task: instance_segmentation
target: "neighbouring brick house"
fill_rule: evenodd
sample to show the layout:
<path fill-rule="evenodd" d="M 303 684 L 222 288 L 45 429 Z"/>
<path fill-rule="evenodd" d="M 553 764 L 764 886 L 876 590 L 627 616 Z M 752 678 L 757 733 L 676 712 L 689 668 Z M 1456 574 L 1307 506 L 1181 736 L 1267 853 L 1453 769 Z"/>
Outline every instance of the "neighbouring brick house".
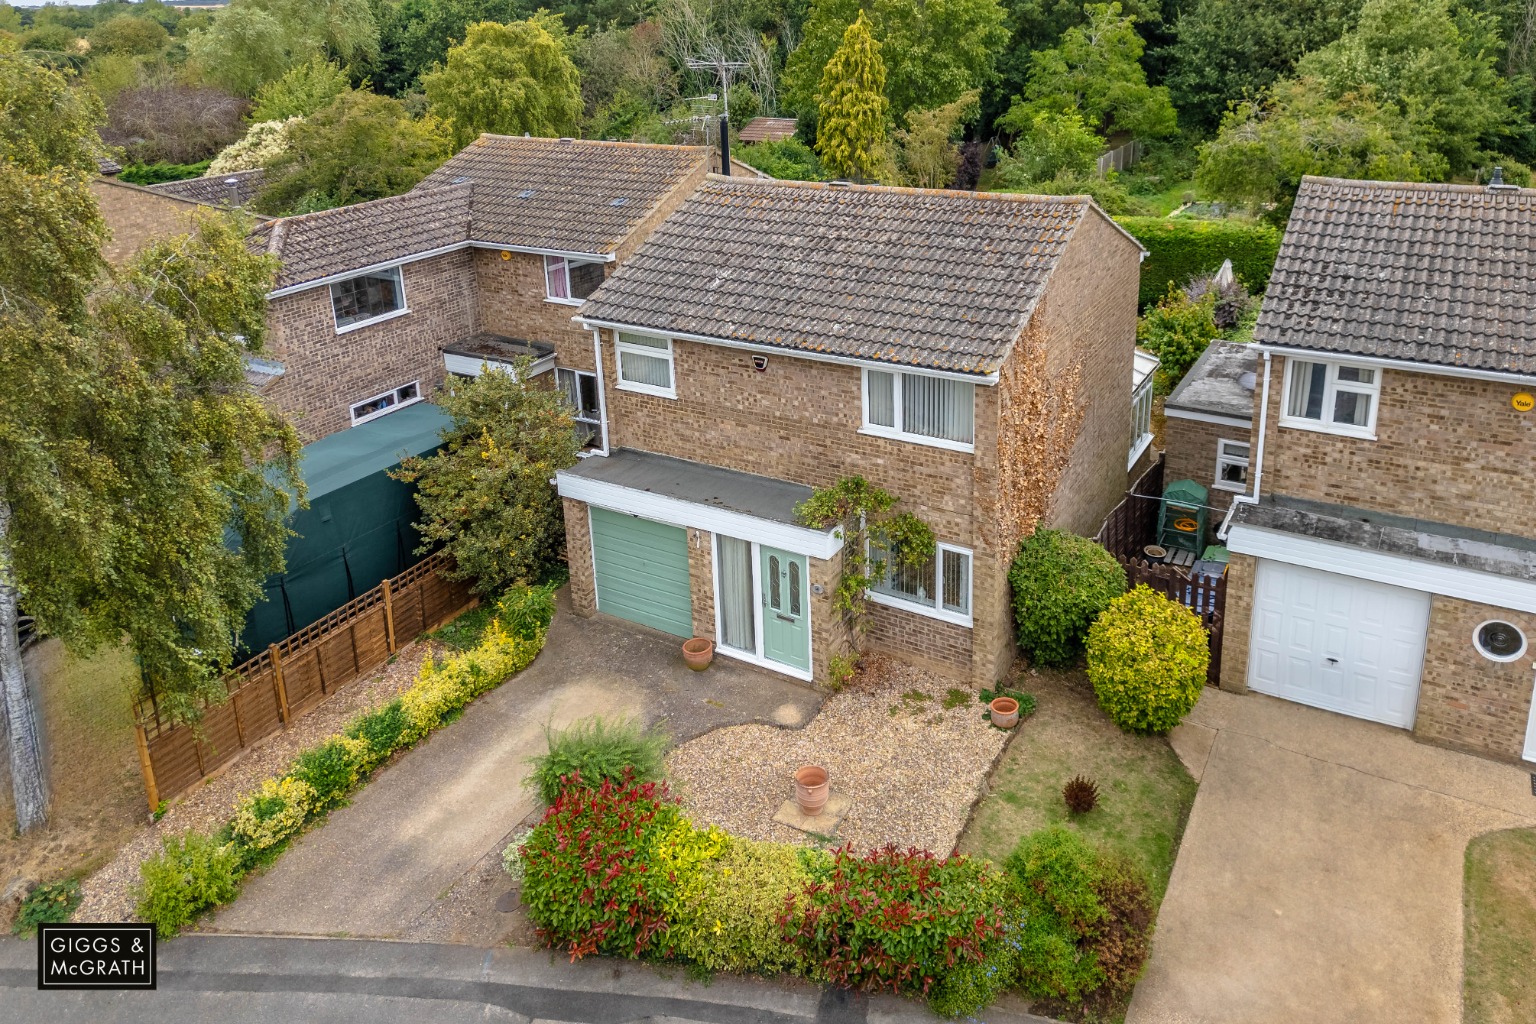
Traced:
<path fill-rule="evenodd" d="M 565 506 L 573 602 L 580 614 L 601 610 L 682 636 L 711 637 L 722 653 L 805 679 L 826 679 L 829 658 L 856 646 L 832 600 L 842 566 L 842 537 L 798 523 L 794 506 L 844 476 L 863 475 L 933 526 L 939 549 L 927 567 L 890 573 L 870 593 L 868 644 L 986 686 L 1002 675 L 1015 653 L 1007 570 L 1020 538 L 1037 520 L 1089 534 L 1126 489 L 1127 469 L 1147 448 L 1146 428 L 1127 409 L 1133 366 L 1140 245 L 1084 197 L 1041 197 L 748 180 L 711 176 L 582 306 L 577 317 L 590 331 L 582 354 L 600 350 L 598 454 L 556 478 Z"/>
<path fill-rule="evenodd" d="M 1536 636 L 1536 338 L 1536 191 L 1512 187 L 1400 184 L 1308 178 L 1299 194 L 1255 330 L 1259 363 L 1250 489 L 1235 503 L 1226 537 L 1231 554 L 1225 614 L 1222 688 L 1253 690 L 1412 730 L 1419 738 L 1501 759 L 1536 761 L 1531 638 Z"/>

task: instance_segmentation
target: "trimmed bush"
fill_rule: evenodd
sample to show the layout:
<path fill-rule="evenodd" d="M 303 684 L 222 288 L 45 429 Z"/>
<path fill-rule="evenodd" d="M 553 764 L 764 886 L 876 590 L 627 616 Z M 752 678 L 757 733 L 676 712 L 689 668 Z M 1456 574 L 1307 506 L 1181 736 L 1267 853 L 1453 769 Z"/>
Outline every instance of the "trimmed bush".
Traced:
<path fill-rule="evenodd" d="M 514 587 L 501 596 L 496 603 L 495 618 L 508 633 L 525 641 L 542 640 L 554 618 L 556 583 L 532 587 Z"/>
<path fill-rule="evenodd" d="M 1160 392 L 1167 394 L 1179 382 L 1219 333 L 1214 319 L 1218 296 L 1209 289 L 1199 301 L 1189 299 L 1186 292 L 1170 286 L 1168 293 L 1139 320 L 1137 330 L 1138 344 L 1158 356 L 1160 364 L 1156 372 L 1156 384 Z"/>
<path fill-rule="evenodd" d="M 783 920 L 788 935 L 797 942 L 813 979 L 843 987 L 927 996 L 943 974 L 983 960 L 985 944 L 1003 934 L 1006 885 L 989 863 L 955 855 L 943 860 L 926 851 L 889 846 L 860 855 L 845 847 L 835 852 L 827 881 L 811 883 Z"/>
<path fill-rule="evenodd" d="M 1090 996 L 1126 993 L 1140 974 L 1148 952 L 1153 910 L 1145 877 L 1129 862 L 1101 851 L 1076 832 L 1059 824 L 1027 836 L 1004 863 L 1023 903 L 1024 921 L 1019 949 L 1019 979 L 1028 995 L 1077 1002 Z"/>
<path fill-rule="evenodd" d="M 1155 304 L 1171 286 L 1181 287 L 1193 277 L 1216 272 L 1224 260 L 1231 258 L 1235 274 L 1252 294 L 1262 294 L 1273 269 L 1282 233 L 1270 225 L 1227 220 L 1174 219 L 1150 217 L 1115 217 L 1116 221 L 1139 240 L 1149 253 L 1141 268 L 1139 300 L 1143 308 Z"/>
<path fill-rule="evenodd" d="M 801 970 L 803 966 L 798 947 L 786 937 L 778 919 L 812 881 L 807 861 L 831 861 L 823 851 L 731 837 L 721 854 L 700 873 L 696 894 L 680 919 L 675 919 L 667 935 L 679 956 L 709 971 L 743 971 L 771 974 Z"/>
<path fill-rule="evenodd" d="M 158 937 L 169 938 L 207 909 L 231 901 L 236 895 L 240 873 L 239 856 L 232 846 L 195 832 L 190 832 L 178 838 L 164 837 L 162 852 L 145 860 L 140 867 L 142 881 L 135 891 L 138 918 L 155 926 Z"/>
<path fill-rule="evenodd" d="M 348 725 L 344 732 L 346 738 L 362 740 L 368 745 L 368 753 L 362 761 L 363 770 L 371 771 L 385 760 L 400 745 L 409 725 L 401 700 L 397 698 L 385 705 L 361 716 Z"/>
<path fill-rule="evenodd" d="M 1162 734 L 1177 726 L 1199 698 L 1206 680 L 1210 657 L 1208 636 L 1198 617 L 1186 607 L 1141 584 L 1112 603 L 1090 628 L 1087 640 L 1087 674 L 1101 706 L 1115 723 L 1127 731 Z"/>
<path fill-rule="evenodd" d="M 40 885 L 28 894 L 18 909 L 12 928 L 13 934 L 22 938 L 30 938 L 41 924 L 67 922 L 82 900 L 79 880 L 67 879 L 59 882 Z"/>
<path fill-rule="evenodd" d="M 311 785 L 292 776 L 264 781 L 259 791 L 248 796 L 242 801 L 230 826 L 232 837 L 251 850 L 265 850 L 289 838 L 301 829 L 316 805 L 316 793 Z"/>
<path fill-rule="evenodd" d="M 538 630 L 534 639 L 525 639 L 508 631 L 496 620 L 488 625 L 480 644 L 472 650 L 458 656 L 424 665 L 415 684 L 401 696 L 402 707 L 409 728 L 402 738 L 408 743 L 414 742 L 460 711 L 478 696 L 491 689 L 532 662 L 543 646 L 544 630 Z"/>
<path fill-rule="evenodd" d="M 342 804 L 360 776 L 360 766 L 342 737 L 333 737 L 319 746 L 309 749 L 298 756 L 288 774 L 289 778 L 307 785 L 312 791 L 310 806 L 313 813 L 318 814 Z"/>
<path fill-rule="evenodd" d="M 688 824 L 663 783 L 606 780 L 597 788 L 574 784 L 561 792 L 521 849 L 524 871 L 522 898 L 544 941 L 568 949 L 573 960 L 590 953 L 634 958 L 666 952 L 668 923 L 664 908 L 674 904 L 680 879 L 659 867 L 661 844 L 676 840 L 677 826 Z"/>
<path fill-rule="evenodd" d="M 660 781 L 664 776 L 664 758 L 669 742 L 667 734 L 659 727 L 644 729 L 630 717 L 605 719 L 600 716 L 591 716 L 576 722 L 558 733 L 545 726 L 547 753 L 527 759 L 532 769 L 524 784 L 534 787 L 546 804 L 554 804 L 568 777 L 579 777 L 587 786 L 596 786 L 605 781 L 621 782 L 629 776 L 640 782 Z"/>
<path fill-rule="evenodd" d="M 1061 531 L 1040 528 L 1022 543 L 1008 576 L 1012 588 L 1019 644 L 1034 663 L 1049 666 L 1071 665 L 1080 651 L 1090 626 L 1111 601 L 1126 592 L 1126 574 L 1113 555 L 1092 540 Z"/>
<path fill-rule="evenodd" d="M 209 172 L 209 160 L 197 163 L 185 164 L 168 163 L 138 164 L 128 164 L 117 176 L 120 180 L 144 186 L 201 177 Z"/>

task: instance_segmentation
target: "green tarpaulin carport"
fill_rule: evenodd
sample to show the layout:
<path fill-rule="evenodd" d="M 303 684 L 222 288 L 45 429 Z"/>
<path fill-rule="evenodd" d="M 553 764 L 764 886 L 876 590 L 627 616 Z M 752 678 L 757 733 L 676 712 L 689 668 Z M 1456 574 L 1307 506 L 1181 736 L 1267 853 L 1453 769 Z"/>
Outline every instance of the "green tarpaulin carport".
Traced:
<path fill-rule="evenodd" d="M 387 472 L 407 456 L 429 453 L 438 447 L 449 418 L 435 405 L 422 402 L 321 439 L 303 448 L 301 471 L 307 487 L 309 509 L 294 512 L 289 525 L 299 535 L 290 539 L 286 551 L 287 571 L 266 581 L 266 598 L 249 613 L 241 645 L 247 653 L 256 652 L 320 618 L 420 560 L 415 551 L 421 541 L 412 524 L 418 515 L 413 486 L 392 479 Z"/>

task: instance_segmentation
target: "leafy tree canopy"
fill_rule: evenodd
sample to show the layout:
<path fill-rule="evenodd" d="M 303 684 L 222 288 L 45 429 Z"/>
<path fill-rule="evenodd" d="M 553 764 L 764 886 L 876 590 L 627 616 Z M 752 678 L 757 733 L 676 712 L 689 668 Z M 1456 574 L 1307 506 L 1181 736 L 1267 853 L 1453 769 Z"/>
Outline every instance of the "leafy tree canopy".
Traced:
<path fill-rule="evenodd" d="M 481 22 L 511 22 L 529 16 L 533 6 L 526 0 L 392 0 L 379 6 L 380 54 L 373 79 L 378 89 L 388 95 L 399 96 L 418 87 L 420 75 L 446 60 L 449 47 L 463 42 L 469 25 Z"/>
<path fill-rule="evenodd" d="M 307 119 L 287 129 L 287 149 L 266 168 L 265 184 L 254 205 L 263 213 L 281 214 L 346 205 L 399 194 L 413 187 L 453 152 L 449 125 L 431 114 L 414 120 L 399 101 L 369 93 L 350 90 Z"/>
<path fill-rule="evenodd" d="M 1078 111 L 1058 112 L 1038 111 L 1027 117 L 1028 107 L 1016 106 L 1006 118 L 998 120 L 998 127 L 1019 133 L 1012 154 L 999 156 L 998 178 L 1010 188 L 1026 188 L 1029 183 L 1049 180 L 1063 174 L 1082 178 L 1095 171 L 1097 158 L 1103 149 L 1103 142 L 1087 125 Z"/>
<path fill-rule="evenodd" d="M 455 146 L 465 146 L 483 132 L 565 137 L 577 133 L 583 109 L 578 72 L 569 55 L 563 26 L 557 17 L 544 12 L 526 20 L 506 25 L 484 22 L 469 26 L 464 43 L 448 49 L 447 65 L 427 73 L 421 80 L 432 112 L 452 124 Z"/>
<path fill-rule="evenodd" d="M 986 85 L 993 79 L 996 56 L 1006 42 L 1005 13 L 999 0 L 951 0 L 921 4 L 906 0 L 812 0 L 800 45 L 790 54 L 782 76 L 783 94 L 790 108 L 807 112 L 817 106 L 824 70 L 843 39 L 845 30 L 861 15 L 867 18 L 872 35 L 880 41 L 887 68 L 886 92 L 893 117 L 900 119 L 911 109 L 932 109 L 954 101 L 968 90 Z"/>
<path fill-rule="evenodd" d="M 974 119 L 979 111 L 979 90 L 971 90 L 952 103 L 932 110 L 914 110 L 907 113 L 907 127 L 894 133 L 895 155 L 902 184 L 928 188 L 945 188 L 955 179 L 960 157 L 959 146 L 954 142 L 966 123 Z"/>
<path fill-rule="evenodd" d="M 306 62 L 294 66 L 284 73 L 281 78 L 263 85 L 256 93 L 256 104 L 249 116 L 253 122 L 282 121 L 292 117 L 305 117 L 327 106 L 349 88 L 348 77 L 339 66 L 317 54 Z"/>
<path fill-rule="evenodd" d="M 842 42 L 825 66 L 818 91 L 818 116 L 817 150 L 824 165 L 834 174 L 856 180 L 872 180 L 878 177 L 886 158 L 886 125 L 888 105 L 885 93 L 886 71 L 881 55 L 881 47 L 871 33 L 869 20 L 861 12 L 843 33 Z"/>
<path fill-rule="evenodd" d="M 169 41 L 169 32 L 155 20 L 127 15 L 120 15 L 96 26 L 88 35 L 92 52 L 135 55 L 143 56 L 158 53 Z"/>
<path fill-rule="evenodd" d="M 252 97 L 263 84 L 277 79 L 291 66 L 309 60 L 318 49 L 348 66 L 367 67 L 379 56 L 379 30 L 368 0 L 234 0 L 205 29 L 195 32 L 189 41 L 190 54 L 207 78 L 240 95 Z"/>

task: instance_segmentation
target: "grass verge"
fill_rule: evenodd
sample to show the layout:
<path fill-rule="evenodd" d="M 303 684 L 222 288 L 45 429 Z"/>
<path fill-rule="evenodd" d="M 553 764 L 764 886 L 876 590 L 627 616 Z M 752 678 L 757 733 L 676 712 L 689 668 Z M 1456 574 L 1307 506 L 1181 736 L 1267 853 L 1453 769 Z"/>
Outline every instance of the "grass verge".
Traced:
<path fill-rule="evenodd" d="M 1522 1024 L 1536 1019 L 1536 829 L 1519 829 L 1478 836 L 1468 846 L 1465 863 L 1464 904 L 1465 947 L 1463 1024 Z"/>

